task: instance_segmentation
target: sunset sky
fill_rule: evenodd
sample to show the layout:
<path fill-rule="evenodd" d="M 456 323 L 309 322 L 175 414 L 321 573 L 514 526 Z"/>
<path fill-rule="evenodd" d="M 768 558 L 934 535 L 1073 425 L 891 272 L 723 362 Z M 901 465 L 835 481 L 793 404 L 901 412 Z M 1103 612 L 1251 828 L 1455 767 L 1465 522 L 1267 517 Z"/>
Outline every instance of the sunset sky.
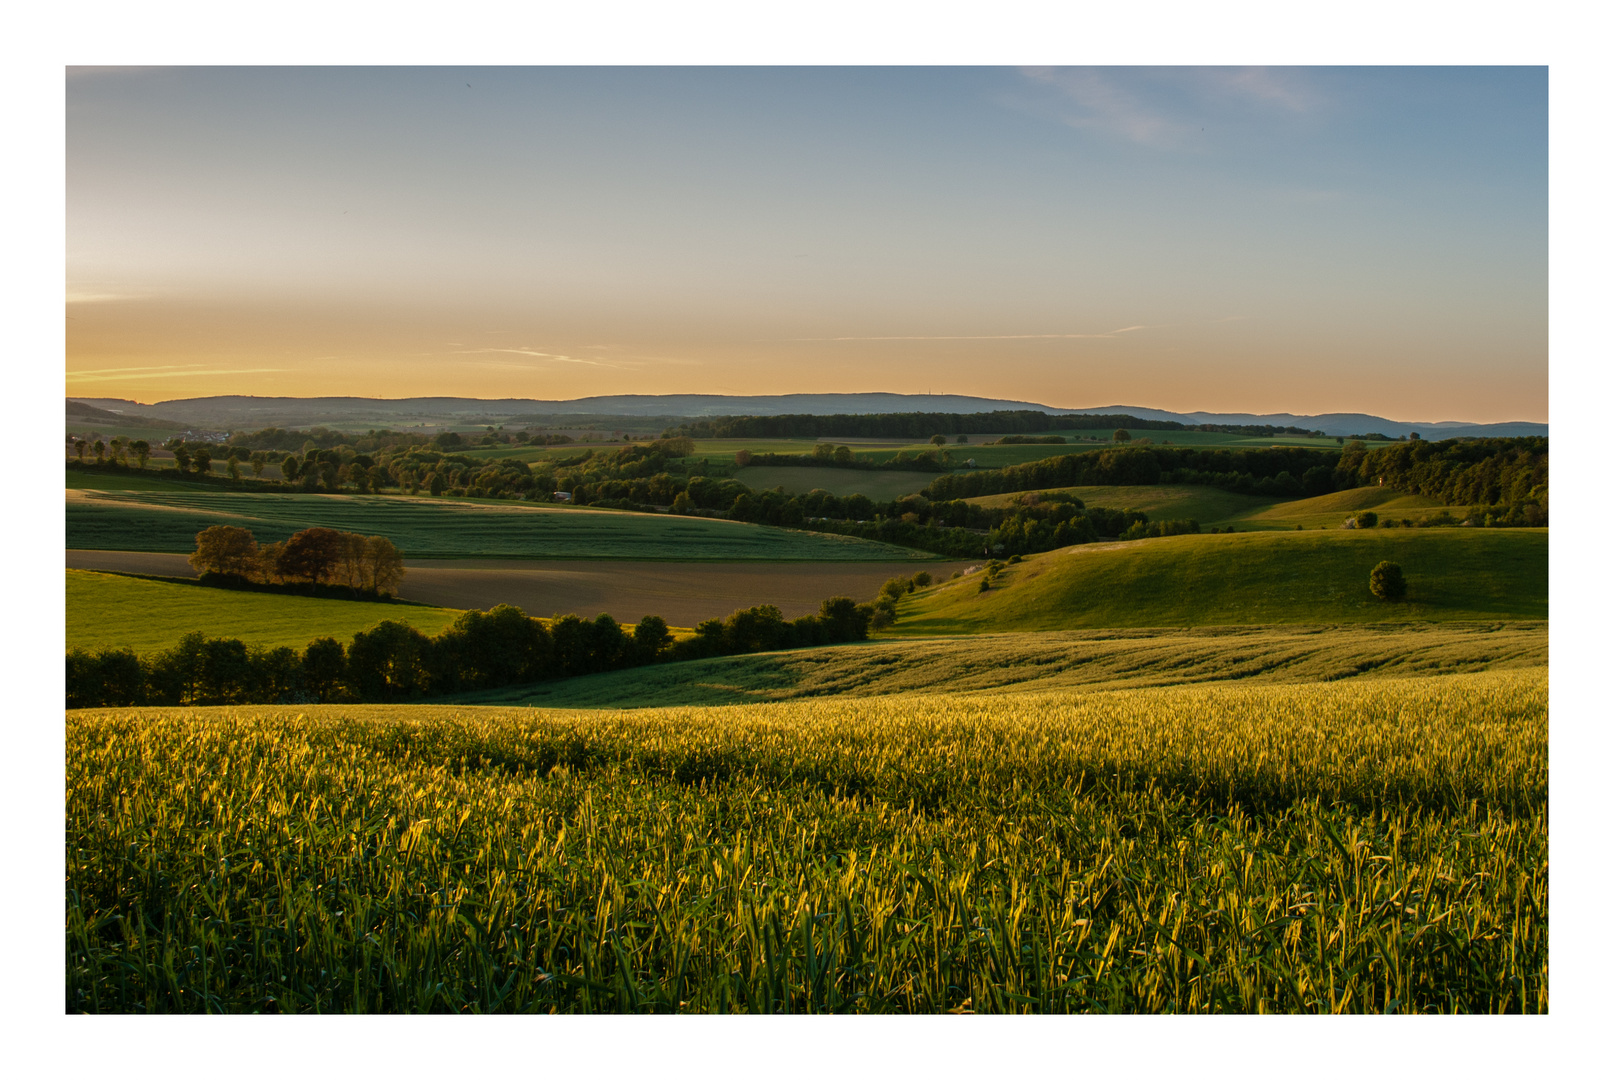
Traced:
<path fill-rule="evenodd" d="M 431 68 L 69 69 L 67 88 L 67 393 L 152 401 L 215 394 L 570 398 L 612 393 L 930 392 L 1013 398 L 1064 407 L 1135 405 L 1184 411 L 1365 412 L 1406 420 L 1547 420 L 1547 77 L 1545 68 L 1079 69 L 935 68 Z"/>

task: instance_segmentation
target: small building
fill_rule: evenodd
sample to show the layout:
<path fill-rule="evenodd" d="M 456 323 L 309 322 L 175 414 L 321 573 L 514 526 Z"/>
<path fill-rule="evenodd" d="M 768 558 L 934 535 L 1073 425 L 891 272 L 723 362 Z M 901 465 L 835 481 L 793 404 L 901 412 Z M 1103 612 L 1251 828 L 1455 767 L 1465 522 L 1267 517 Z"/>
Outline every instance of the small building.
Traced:
<path fill-rule="evenodd" d="M 572 500 L 572 493 L 567 491 L 557 491 L 552 493 L 552 501 L 564 503 L 570 503 Z"/>

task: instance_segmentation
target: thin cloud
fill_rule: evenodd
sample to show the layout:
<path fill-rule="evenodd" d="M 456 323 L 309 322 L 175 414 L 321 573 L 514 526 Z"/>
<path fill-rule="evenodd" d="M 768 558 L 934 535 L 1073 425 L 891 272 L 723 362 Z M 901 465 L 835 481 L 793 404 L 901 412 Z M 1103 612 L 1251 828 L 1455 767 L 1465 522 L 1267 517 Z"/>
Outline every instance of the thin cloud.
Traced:
<path fill-rule="evenodd" d="M 1231 115 L 1256 109 L 1300 114 L 1314 111 L 1321 103 L 1317 95 L 1293 72 L 1262 68 L 1136 69 L 1120 72 L 1091 68 L 1026 67 L 1020 72 L 1032 84 L 1054 94 L 1051 102 L 1044 100 L 1037 112 L 1051 109 L 1060 121 L 1070 127 L 1092 130 L 1162 150 L 1196 143 L 1203 128 L 1224 125 Z"/>
<path fill-rule="evenodd" d="M 585 358 L 580 358 L 522 348 L 487 348 L 483 349 L 456 349 L 456 355 L 505 354 L 525 356 L 555 362 L 581 364 L 591 366 L 614 367 L 618 365 Z"/>
<path fill-rule="evenodd" d="M 177 377 L 195 377 L 285 372 L 290 369 L 275 368 L 197 370 L 193 368 L 186 368 L 182 370 L 164 371 L 150 371 L 138 374 L 126 374 L 127 371 L 136 371 L 141 369 L 125 369 L 117 373 L 106 373 L 70 372 L 65 376 L 69 382 L 100 382 Z"/>
<path fill-rule="evenodd" d="M 1122 334 L 1149 328 L 1149 325 L 1139 324 L 1101 333 L 1020 334 L 998 335 L 909 335 L 851 336 L 795 338 L 785 340 L 802 342 L 827 341 L 970 341 L 1106 339 Z"/>

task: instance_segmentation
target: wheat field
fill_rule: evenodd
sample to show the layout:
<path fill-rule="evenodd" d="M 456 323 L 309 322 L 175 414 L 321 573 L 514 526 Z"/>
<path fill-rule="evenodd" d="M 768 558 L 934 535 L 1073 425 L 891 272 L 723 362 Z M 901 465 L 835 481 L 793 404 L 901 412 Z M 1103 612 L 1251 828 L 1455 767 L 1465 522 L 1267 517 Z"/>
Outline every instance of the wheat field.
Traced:
<path fill-rule="evenodd" d="M 238 707 L 80 711 L 67 714 L 66 1007 L 71 1012 L 1301 1012 L 1543 1012 L 1547 1010 L 1547 681 L 1545 669 L 1321 684 L 815 699 L 740 706 L 610 712 L 415 706 Z"/>

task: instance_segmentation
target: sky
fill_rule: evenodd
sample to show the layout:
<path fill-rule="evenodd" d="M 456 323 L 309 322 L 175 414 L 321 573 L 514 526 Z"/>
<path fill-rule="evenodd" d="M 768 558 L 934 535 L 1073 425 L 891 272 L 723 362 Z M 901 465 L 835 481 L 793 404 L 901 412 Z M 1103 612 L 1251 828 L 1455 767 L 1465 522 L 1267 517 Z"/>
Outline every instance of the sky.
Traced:
<path fill-rule="evenodd" d="M 219 394 L 571 398 L 618 393 L 957 393 L 1079 407 L 1129 405 L 1185 411 L 1364 412 L 1402 420 L 1547 421 L 1547 69 L 1539 67 L 1339 68 L 264 68 L 67 69 L 66 385 L 69 396 L 158 400 Z"/>

